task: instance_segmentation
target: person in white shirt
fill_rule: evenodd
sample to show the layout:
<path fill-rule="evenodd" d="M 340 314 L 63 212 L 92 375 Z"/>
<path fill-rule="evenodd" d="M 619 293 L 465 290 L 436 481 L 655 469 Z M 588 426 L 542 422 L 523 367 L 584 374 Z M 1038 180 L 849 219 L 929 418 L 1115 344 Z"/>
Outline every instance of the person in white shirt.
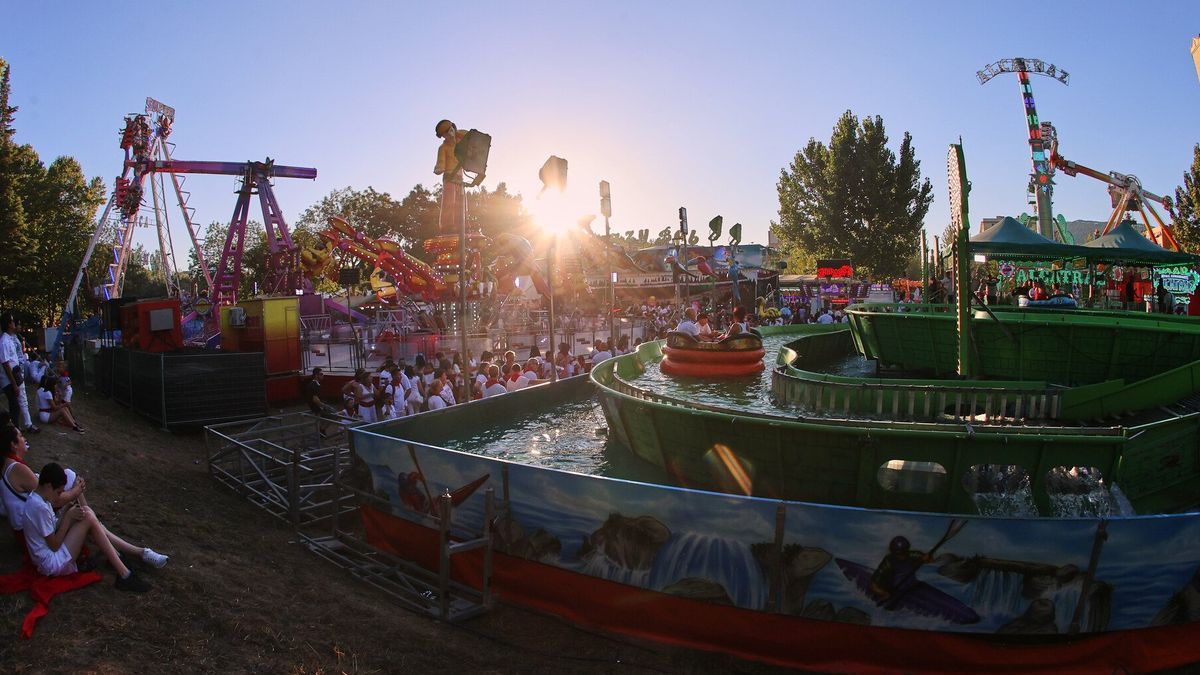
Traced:
<path fill-rule="evenodd" d="M 412 367 L 408 366 L 403 373 L 402 386 L 404 386 L 407 415 L 414 415 L 420 412 L 421 407 L 424 400 L 421 394 L 418 384 L 419 378 Z"/>
<path fill-rule="evenodd" d="M 439 394 L 431 394 L 427 400 L 427 404 L 430 411 L 443 409 L 447 407 L 447 401 Z M 439 392 L 443 390 L 444 384 L 440 378 L 434 378 L 429 390 Z"/>
<path fill-rule="evenodd" d="M 117 551 L 136 556 L 147 563 L 161 569 L 169 558 L 146 547 L 137 547 L 109 532 L 100 522 L 88 506 L 72 505 L 64 510 L 61 517 L 57 519 L 51 505 L 64 491 L 68 476 L 58 463 L 49 463 L 41 469 L 36 490 L 29 495 L 22 517 L 24 535 L 31 559 L 40 574 L 48 576 L 61 576 L 77 572 L 76 560 L 86 539 L 100 550 L 118 575 L 116 586 L 121 591 L 146 592 L 150 587 L 126 566 Z"/>
<path fill-rule="evenodd" d="M 714 332 L 710 323 L 709 322 L 709 317 L 707 313 L 700 313 L 697 319 L 698 337 L 702 340 L 708 341 L 712 339 L 714 335 Z"/>
<path fill-rule="evenodd" d="M 394 404 L 394 397 L 392 393 L 384 393 L 380 395 L 379 416 L 381 420 L 385 420 L 392 419 L 398 416 Z"/>
<path fill-rule="evenodd" d="M 17 419 L 21 409 L 20 397 L 24 395 L 24 373 L 21 367 L 22 351 L 20 340 L 16 333 L 18 324 L 13 314 L 9 313 L 4 315 L 1 322 L 3 334 L 0 334 L 0 385 L 3 389 L 14 424 L 24 423 L 25 428 L 32 426 L 31 421 Z"/>
<path fill-rule="evenodd" d="M 593 367 L 607 359 L 613 358 L 612 354 L 608 349 L 607 343 L 597 340 L 595 345 L 596 349 L 591 356 L 591 362 Z"/>
<path fill-rule="evenodd" d="M 527 378 L 522 377 L 523 371 L 520 365 L 515 363 L 510 366 L 505 378 L 505 384 L 507 392 L 512 392 L 527 387 L 530 382 Z"/>
<path fill-rule="evenodd" d="M 44 424 L 56 422 L 71 426 L 77 433 L 84 433 L 84 429 L 78 424 L 69 405 L 62 403 L 56 399 L 55 390 L 55 380 L 49 375 L 45 375 L 37 392 L 39 411 L 39 420 Z"/>
<path fill-rule="evenodd" d="M 392 377 L 392 371 L 397 365 L 389 358 L 381 368 L 378 377 L 378 381 L 380 389 L 384 389 L 391 383 Z"/>
<path fill-rule="evenodd" d="M 375 391 L 370 372 L 362 369 L 352 389 L 357 406 L 359 418 L 368 423 L 378 421 L 375 398 Z"/>
<path fill-rule="evenodd" d="M 827 325 L 834 323 L 834 317 L 830 312 L 823 310 L 821 314 L 818 316 L 817 321 L 818 324 Z"/>
<path fill-rule="evenodd" d="M 507 393 L 508 389 L 500 380 L 500 370 L 498 366 L 494 365 L 490 365 L 487 372 L 487 376 L 483 390 L 483 397 L 486 398 L 502 394 Z"/>
<path fill-rule="evenodd" d="M 676 327 L 674 332 L 684 333 L 696 338 L 700 338 L 700 330 L 696 322 L 696 309 L 689 307 L 684 311 L 684 317 Z"/>

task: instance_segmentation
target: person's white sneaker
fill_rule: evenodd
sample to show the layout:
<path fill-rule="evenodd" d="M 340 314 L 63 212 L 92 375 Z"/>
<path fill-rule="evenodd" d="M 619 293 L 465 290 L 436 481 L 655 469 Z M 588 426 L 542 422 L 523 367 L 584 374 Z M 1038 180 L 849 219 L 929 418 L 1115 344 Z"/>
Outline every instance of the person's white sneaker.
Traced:
<path fill-rule="evenodd" d="M 158 553 L 147 547 L 143 549 L 142 560 L 146 563 L 156 568 L 161 568 L 165 566 L 169 558 L 169 556 Z"/>

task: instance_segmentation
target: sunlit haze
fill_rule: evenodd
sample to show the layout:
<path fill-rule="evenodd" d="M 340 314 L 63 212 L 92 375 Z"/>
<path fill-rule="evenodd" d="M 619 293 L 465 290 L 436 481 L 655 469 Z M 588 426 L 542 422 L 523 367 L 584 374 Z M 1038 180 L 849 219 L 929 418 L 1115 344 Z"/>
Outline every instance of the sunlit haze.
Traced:
<path fill-rule="evenodd" d="M 981 87 L 974 72 L 997 59 L 1018 56 L 1046 59 L 1071 72 L 1070 86 L 1039 77 L 1033 83 L 1039 114 L 1057 126 L 1064 156 L 1095 168 L 1137 174 L 1149 191 L 1170 195 L 1190 162 L 1192 145 L 1199 140 L 1200 83 L 1189 54 L 1189 41 L 1200 29 L 1200 3 L 1128 2 L 985 3 L 807 2 L 747 3 L 504 3 L 228 2 L 139 4 L 7 2 L 0 28 L 0 54 L 11 62 L 18 142 L 32 144 L 46 162 L 63 153 L 78 158 L 88 176 L 102 176 L 109 187 L 121 168 L 117 134 L 124 114 L 141 110 L 147 95 L 176 107 L 177 159 L 239 161 L 272 157 L 282 164 L 317 167 L 317 181 L 277 180 L 277 193 L 289 222 L 335 188 L 372 186 L 401 199 L 418 182 L 434 187 L 435 123 L 443 117 L 493 135 L 487 187 L 503 182 L 531 203 L 540 188 L 536 171 L 551 153 L 569 159 L 569 210 L 598 212 L 597 181 L 611 181 L 614 230 L 672 227 L 682 205 L 699 224 L 718 214 L 744 225 L 744 242 L 766 242 L 769 221 L 777 218 L 778 174 L 810 137 L 827 140 L 841 112 L 883 116 L 894 150 L 907 129 L 936 196 L 925 225 L 932 236 L 948 222 L 945 171 L 946 146 L 962 137 L 971 181 L 971 220 L 1031 211 L 1024 195 L 1030 164 L 1017 78 L 1006 74 Z M 1111 207 L 1101 183 L 1059 175 L 1054 206 L 1068 218 L 1106 219 Z M 188 183 L 201 225 L 231 217 L 236 181 L 228 177 L 191 177 Z"/>

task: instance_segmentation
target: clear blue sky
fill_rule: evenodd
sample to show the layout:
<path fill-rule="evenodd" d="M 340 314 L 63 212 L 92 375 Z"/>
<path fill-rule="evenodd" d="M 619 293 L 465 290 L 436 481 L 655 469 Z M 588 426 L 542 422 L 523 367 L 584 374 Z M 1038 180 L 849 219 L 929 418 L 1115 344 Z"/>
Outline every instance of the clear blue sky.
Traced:
<path fill-rule="evenodd" d="M 1069 87 L 1039 76 L 1033 82 L 1040 117 L 1057 125 L 1064 155 L 1085 165 L 1139 175 L 1148 190 L 1165 195 L 1180 183 L 1200 134 L 1200 85 L 1189 54 L 1190 39 L 1200 30 L 1200 4 L 1194 1 L 1006 3 L 960 2 L 620 2 L 414 3 L 355 2 L 51 3 L 8 1 L 0 27 L 0 54 L 11 62 L 18 142 L 31 143 L 46 161 L 66 153 L 110 184 L 121 168 L 116 136 L 124 113 L 140 110 L 147 95 L 176 107 L 177 158 L 234 161 L 265 158 L 320 169 L 317 181 L 278 180 L 277 190 L 288 221 L 335 188 L 372 186 L 400 198 L 416 183 L 434 184 L 435 122 L 444 116 L 494 136 L 487 186 L 503 181 L 526 197 L 537 193 L 537 169 L 550 153 L 570 160 L 571 200 L 594 212 L 597 180 L 611 181 L 616 230 L 674 225 L 678 206 L 687 206 L 694 226 L 717 214 L 745 224 L 744 241 L 765 241 L 769 222 L 777 217 L 777 175 L 811 136 L 826 141 L 840 112 L 883 116 L 895 149 L 907 129 L 936 196 L 925 225 L 932 236 L 947 223 L 945 160 L 947 146 L 962 136 L 971 180 L 971 219 L 1029 211 L 1024 192 L 1030 165 L 1016 75 L 1003 75 L 980 87 L 974 71 L 999 58 L 1022 56 L 1052 61 L 1072 73 Z M 1100 182 L 1059 175 L 1055 209 L 1070 218 L 1106 219 L 1108 198 Z M 189 182 L 200 223 L 229 219 L 233 206 L 234 178 L 194 177 Z"/>

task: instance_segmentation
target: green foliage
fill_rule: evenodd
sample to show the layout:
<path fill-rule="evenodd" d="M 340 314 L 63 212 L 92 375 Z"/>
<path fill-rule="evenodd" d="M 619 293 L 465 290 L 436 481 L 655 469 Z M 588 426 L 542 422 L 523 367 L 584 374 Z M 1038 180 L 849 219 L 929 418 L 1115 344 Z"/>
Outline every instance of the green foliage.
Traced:
<path fill-rule="evenodd" d="M 25 209 L 27 215 L 25 227 L 27 239 L 37 242 L 36 253 L 28 257 L 22 270 L 23 288 L 37 290 L 22 309 L 51 325 L 57 321 L 92 234 L 94 213 L 104 198 L 104 185 L 98 178 L 87 181 L 78 162 L 71 157 L 59 157 L 46 169 L 32 172 L 23 192 Z"/>
<path fill-rule="evenodd" d="M 1172 226 L 1173 234 L 1183 250 L 1191 252 L 1200 251 L 1200 143 L 1193 147 L 1193 161 L 1189 170 L 1183 174 L 1184 185 L 1176 188 L 1175 195 L 1175 218 Z"/>
<path fill-rule="evenodd" d="M 10 66 L 0 59 L 0 241 L 5 243 L 0 249 L 0 298 L 7 300 L 15 296 L 22 280 L 20 274 L 32 252 L 26 234 L 25 208 L 21 192 L 32 149 L 27 146 L 17 146 L 13 141 L 14 130 L 13 124 L 16 108 L 9 105 L 10 85 Z M 36 164 L 36 153 L 32 158 Z"/>
<path fill-rule="evenodd" d="M 778 184 L 780 222 L 772 224 L 787 251 L 819 257 L 848 257 L 873 276 L 884 278 L 904 275 L 909 258 L 919 248 L 918 236 L 933 198 L 929 180 L 922 180 L 909 133 L 905 132 L 898 156 L 887 147 L 888 139 L 880 116 L 859 119 L 848 110 L 836 123 L 828 146 L 814 138 L 796 155 L 789 167 L 782 170 Z"/>
<path fill-rule="evenodd" d="M 46 168 L 33 147 L 14 143 L 16 107 L 10 105 L 10 66 L 0 59 L 0 243 L 0 305 L 17 313 L 30 325 L 56 323 L 93 230 L 92 221 L 95 211 L 104 198 L 104 186 L 98 178 L 87 182 L 77 161 L 69 157 L 59 157 Z"/>
<path fill-rule="evenodd" d="M 349 187 L 336 190 L 303 212 L 296 222 L 294 238 L 298 245 L 315 248 L 320 246 L 319 232 L 326 229 L 329 217 L 337 215 L 347 219 L 353 227 L 372 239 L 385 238 L 397 241 L 410 253 L 423 258 L 425 254 L 421 247 L 422 241 L 439 235 L 440 185 L 432 191 L 422 185 L 416 185 L 399 201 L 370 187 L 360 191 Z M 505 183 L 500 183 L 495 190 L 480 189 L 468 191 L 468 228 L 479 228 L 485 235 L 493 238 L 504 232 L 513 232 L 529 238 L 534 232 L 531 220 L 525 212 L 520 197 L 509 193 Z"/>

